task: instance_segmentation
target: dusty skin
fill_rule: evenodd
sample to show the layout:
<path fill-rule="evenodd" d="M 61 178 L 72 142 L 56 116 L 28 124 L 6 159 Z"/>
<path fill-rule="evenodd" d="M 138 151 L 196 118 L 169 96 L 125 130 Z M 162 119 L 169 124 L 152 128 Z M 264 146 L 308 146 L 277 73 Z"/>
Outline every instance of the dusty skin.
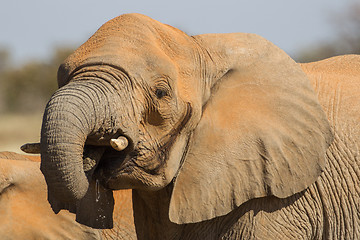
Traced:
<path fill-rule="evenodd" d="M 139 14 L 126 14 L 105 23 L 93 36 L 66 59 L 59 69 L 58 76 L 59 89 L 51 98 L 46 106 L 41 134 L 41 169 L 48 185 L 48 199 L 53 210 L 68 209 L 76 214 L 77 221 L 95 228 L 112 228 L 112 190 L 133 188 L 133 208 L 137 239 L 360 239 L 359 189 L 360 83 L 359 75 L 360 57 L 353 55 L 337 57 L 319 62 L 301 65 L 296 63 L 283 51 L 265 39 L 254 34 L 236 33 L 189 36 L 177 29 Z M 114 150 L 109 141 L 120 138 L 127 138 L 128 145 L 120 151 Z M 104 197 L 97 201 L 94 186 L 101 186 Z"/>
<path fill-rule="evenodd" d="M 86 240 L 95 239 L 136 239 L 132 215 L 131 192 L 127 191 L 119 191 L 115 193 L 115 209 L 116 213 L 114 214 L 115 228 L 103 231 L 87 227 L 76 222 L 74 214 L 62 210 L 57 216 L 52 210 L 47 200 L 47 187 L 43 176 L 40 171 L 39 167 L 40 157 L 35 157 L 27 155 L 22 155 L 10 152 L 0 152 L 0 239 L 14 240 L 25 239 L 31 240 L 46 239 L 56 240 L 61 239 L 82 239 Z"/>

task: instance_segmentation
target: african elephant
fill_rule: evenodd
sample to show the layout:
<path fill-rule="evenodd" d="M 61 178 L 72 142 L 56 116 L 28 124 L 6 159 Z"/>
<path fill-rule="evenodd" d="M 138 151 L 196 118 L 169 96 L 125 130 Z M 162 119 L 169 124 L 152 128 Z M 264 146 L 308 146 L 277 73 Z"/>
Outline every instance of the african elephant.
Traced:
<path fill-rule="evenodd" d="M 41 133 L 41 168 L 48 186 L 48 199 L 55 213 L 65 208 L 77 214 L 77 221 L 93 227 L 102 228 L 111 227 L 112 202 L 112 190 L 133 188 L 133 207 L 137 239 L 359 239 L 359 130 L 359 56 L 345 56 L 318 63 L 299 65 L 280 49 L 260 36 L 241 33 L 190 36 L 179 30 L 139 14 L 126 14 L 111 20 L 105 24 L 86 42 L 67 58 L 58 71 L 58 89 L 50 99 L 45 109 Z"/>
<path fill-rule="evenodd" d="M 132 216 L 131 197 L 130 192 L 120 191 L 115 194 L 116 203 L 115 208 L 117 212 L 114 217 L 115 227 L 112 229 L 107 229 L 102 231 L 85 226 L 75 222 L 75 216 L 65 211 L 63 211 L 57 215 L 52 211 L 47 199 L 47 190 L 45 181 L 40 169 L 40 157 L 35 157 L 27 155 L 22 155 L 10 152 L 0 152 L 0 239 L 28 239 L 52 239 L 56 240 L 61 239 L 82 239 L 86 240 L 95 239 L 136 239 Z"/>

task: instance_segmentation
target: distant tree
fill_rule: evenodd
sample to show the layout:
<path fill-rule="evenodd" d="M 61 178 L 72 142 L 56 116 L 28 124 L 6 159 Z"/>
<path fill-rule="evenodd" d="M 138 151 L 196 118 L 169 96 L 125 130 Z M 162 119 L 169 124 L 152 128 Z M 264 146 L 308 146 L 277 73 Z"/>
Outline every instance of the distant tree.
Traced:
<path fill-rule="evenodd" d="M 338 55 L 347 54 L 360 54 L 360 3 L 353 3 L 343 12 L 336 15 L 332 17 L 332 24 L 336 31 L 336 39 L 331 42 L 327 42 L 319 44 L 316 46 L 310 47 L 305 50 L 301 50 L 296 59 L 299 62 L 308 62 L 315 61 L 334 56 Z"/>
<path fill-rule="evenodd" d="M 2 90 L 0 98 L 0 103 L 2 103 L 0 110 L 4 112 L 27 112 L 42 111 L 51 94 L 57 89 L 57 82 L 56 80 L 57 70 L 62 61 L 74 50 L 70 48 L 59 48 L 61 47 L 55 49 L 53 55 L 49 61 L 42 61 L 36 60 L 30 61 L 19 67 L 8 67 L 0 72 L 0 81 Z"/>
<path fill-rule="evenodd" d="M 0 47 L 0 73 L 4 71 L 10 64 L 11 60 L 9 51 L 3 47 Z"/>
<path fill-rule="evenodd" d="M 5 104 L 6 105 L 4 97 L 5 93 L 5 86 L 4 88 L 5 83 L 5 79 L 2 77 L 1 77 L 6 69 L 10 66 L 10 62 L 11 60 L 9 51 L 3 47 L 0 47 L 0 112 L 1 112 L 6 108 Z"/>
<path fill-rule="evenodd" d="M 353 3 L 348 9 L 345 13 L 340 15 L 335 19 L 334 23 L 338 32 L 341 41 L 342 49 L 345 53 L 360 53 L 360 3 Z"/>

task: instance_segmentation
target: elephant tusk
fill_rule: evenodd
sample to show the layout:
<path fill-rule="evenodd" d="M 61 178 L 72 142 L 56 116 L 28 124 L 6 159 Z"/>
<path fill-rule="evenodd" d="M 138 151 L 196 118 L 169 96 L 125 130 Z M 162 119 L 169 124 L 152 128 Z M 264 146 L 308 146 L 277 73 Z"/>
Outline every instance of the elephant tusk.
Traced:
<path fill-rule="evenodd" d="M 20 148 L 23 152 L 31 154 L 40 154 L 40 143 L 27 143 L 23 145 Z"/>
<path fill-rule="evenodd" d="M 122 136 L 120 136 L 120 137 L 116 139 L 112 139 L 110 140 L 110 144 L 115 150 L 120 151 L 124 150 L 128 145 L 128 141 L 126 137 Z"/>

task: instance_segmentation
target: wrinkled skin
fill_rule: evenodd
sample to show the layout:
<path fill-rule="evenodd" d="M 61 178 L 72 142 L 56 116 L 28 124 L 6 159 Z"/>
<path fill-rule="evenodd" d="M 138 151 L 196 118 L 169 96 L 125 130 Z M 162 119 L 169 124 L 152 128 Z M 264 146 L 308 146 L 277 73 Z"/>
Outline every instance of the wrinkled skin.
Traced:
<path fill-rule="evenodd" d="M 360 119 L 360 94 L 360 55 L 349 55 L 336 57 L 313 63 L 301 64 L 302 69 L 308 76 L 325 111 L 335 136 L 334 140 L 326 152 L 326 167 L 315 183 L 305 190 L 287 198 L 265 197 L 250 200 L 227 215 L 195 224 L 178 225 L 166 220 L 151 225 L 141 226 L 147 231 L 139 239 L 146 239 L 146 234 L 153 234 L 161 239 L 316 239 L 358 239 L 360 235 L 360 214 L 359 210 L 360 188 L 360 173 L 359 169 L 360 157 L 360 127 L 358 123 Z M 171 198 L 170 193 L 166 191 L 161 191 L 156 194 L 149 194 L 135 195 L 135 208 L 135 219 L 140 219 L 146 216 L 152 216 L 156 219 L 167 219 L 168 213 L 168 200 L 163 200 Z M 169 230 L 165 233 L 159 233 L 165 224 Z"/>
<path fill-rule="evenodd" d="M 1 216 L 0 225 L 0 233 L 1 239 L 87 239 L 136 239 L 132 216 L 131 196 L 130 192 L 118 191 L 115 196 L 116 201 L 115 228 L 102 231 L 90 228 L 75 222 L 75 216 L 65 211 L 63 211 L 56 215 L 52 210 L 47 200 L 47 190 L 43 175 L 41 173 L 39 167 L 40 158 L 27 155 L 22 155 L 10 152 L 0 152 L 0 212 Z"/>
<path fill-rule="evenodd" d="M 48 185 L 48 199 L 54 211 L 68 209 L 76 214 L 78 222 L 97 228 L 112 228 L 112 190 L 132 188 L 135 224 L 138 239 L 311 239 L 356 237 L 358 233 L 357 212 L 358 193 L 356 188 L 359 175 L 356 168 L 359 152 L 358 126 L 359 112 L 345 108 L 338 119 L 339 106 L 356 106 L 355 84 L 337 93 L 340 83 L 332 85 L 333 78 L 345 85 L 359 82 L 358 74 L 326 75 L 327 71 L 313 69 L 310 65 L 299 65 L 281 50 L 268 41 L 254 34 L 205 34 L 191 37 L 176 29 L 139 14 L 126 14 L 107 22 L 85 43 L 64 61 L 58 72 L 59 89 L 51 98 L 45 110 L 41 136 L 41 169 Z M 333 69 L 345 62 L 348 69 L 359 69 L 359 56 L 348 56 L 330 61 Z M 123 151 L 115 151 L 110 145 L 110 139 L 126 138 L 129 144 Z M 333 209 L 341 203 L 346 203 L 347 208 L 334 213 Z M 97 201 L 96 186 L 100 186 L 102 197 Z M 341 193 L 332 190 L 340 188 L 345 191 Z M 353 220 L 345 220 L 344 216 L 351 216 Z M 349 169 L 339 167 L 344 163 Z M 349 97 L 338 97 L 339 93 Z M 338 129 L 344 123 L 346 127 Z"/>

